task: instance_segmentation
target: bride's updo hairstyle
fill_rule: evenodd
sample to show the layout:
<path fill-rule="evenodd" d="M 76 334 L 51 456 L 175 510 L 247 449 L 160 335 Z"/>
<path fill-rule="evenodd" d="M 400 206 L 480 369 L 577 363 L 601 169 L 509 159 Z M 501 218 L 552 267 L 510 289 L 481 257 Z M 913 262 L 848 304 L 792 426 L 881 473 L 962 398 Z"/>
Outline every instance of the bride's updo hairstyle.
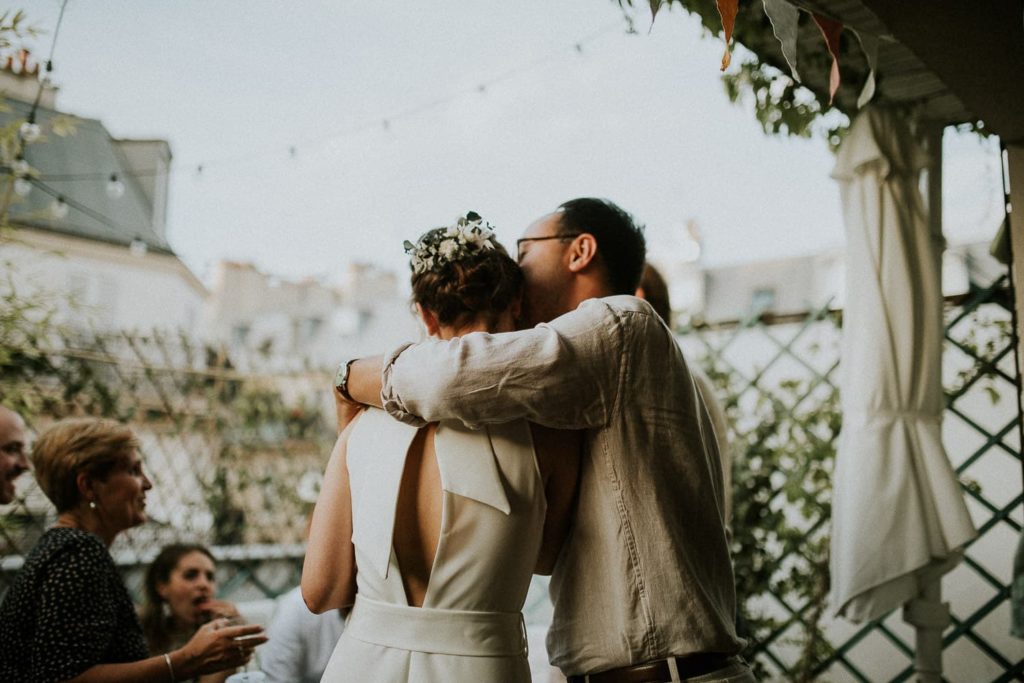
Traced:
<path fill-rule="evenodd" d="M 456 327 L 481 320 L 491 325 L 520 297 L 524 279 L 519 266 L 493 237 L 493 230 L 477 213 L 471 212 L 450 227 L 432 229 L 421 236 L 415 244 L 406 241 L 404 246 L 411 259 L 413 301 L 434 314 L 441 325 Z"/>

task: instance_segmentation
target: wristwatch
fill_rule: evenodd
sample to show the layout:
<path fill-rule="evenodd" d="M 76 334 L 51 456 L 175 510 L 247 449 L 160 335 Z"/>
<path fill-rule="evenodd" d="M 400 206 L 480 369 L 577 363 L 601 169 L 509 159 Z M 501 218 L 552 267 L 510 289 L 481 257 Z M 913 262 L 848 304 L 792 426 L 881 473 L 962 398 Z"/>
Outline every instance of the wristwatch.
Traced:
<path fill-rule="evenodd" d="M 351 365 L 359 358 L 352 358 L 340 364 L 336 373 L 334 383 L 337 390 L 345 400 L 355 403 L 348 390 L 348 384 Z"/>

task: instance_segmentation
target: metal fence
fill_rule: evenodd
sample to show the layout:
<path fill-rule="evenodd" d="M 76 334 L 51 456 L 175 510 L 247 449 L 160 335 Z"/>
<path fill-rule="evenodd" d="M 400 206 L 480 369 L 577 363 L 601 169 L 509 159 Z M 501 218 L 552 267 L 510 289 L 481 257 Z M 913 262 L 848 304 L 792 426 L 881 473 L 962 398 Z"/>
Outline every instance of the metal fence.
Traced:
<path fill-rule="evenodd" d="M 762 677 L 778 680 L 903 681 L 913 677 L 914 632 L 897 611 L 858 627 L 826 615 L 831 477 L 840 425 L 837 383 L 841 313 L 824 308 L 807 314 L 752 320 L 688 331 L 681 340 L 692 356 L 699 358 L 718 385 L 731 425 L 735 510 L 733 548 L 742 616 L 751 642 L 747 653 Z M 968 546 L 964 562 L 943 580 L 944 599 L 950 601 L 953 620 L 943 635 L 945 680 L 970 682 L 1024 680 L 1024 643 L 1010 635 L 1010 589 L 1013 555 L 1021 532 L 1022 476 L 1009 291 L 1005 276 L 993 285 L 947 302 L 944 374 L 947 403 L 942 436 L 960 479 L 979 537 Z"/>

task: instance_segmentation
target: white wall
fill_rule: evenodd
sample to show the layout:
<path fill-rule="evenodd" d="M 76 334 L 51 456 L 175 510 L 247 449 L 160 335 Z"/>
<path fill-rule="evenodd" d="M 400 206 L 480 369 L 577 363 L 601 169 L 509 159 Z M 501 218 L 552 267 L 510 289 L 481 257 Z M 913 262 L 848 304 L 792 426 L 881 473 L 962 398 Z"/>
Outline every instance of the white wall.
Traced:
<path fill-rule="evenodd" d="M 25 294 L 46 293 L 57 307 L 59 322 L 77 325 L 92 326 L 99 330 L 193 330 L 199 321 L 205 289 L 175 256 L 152 253 L 136 256 L 126 247 L 28 230 L 17 230 L 12 241 L 0 243 L 0 258 L 4 271 L 9 272 L 15 287 Z"/>

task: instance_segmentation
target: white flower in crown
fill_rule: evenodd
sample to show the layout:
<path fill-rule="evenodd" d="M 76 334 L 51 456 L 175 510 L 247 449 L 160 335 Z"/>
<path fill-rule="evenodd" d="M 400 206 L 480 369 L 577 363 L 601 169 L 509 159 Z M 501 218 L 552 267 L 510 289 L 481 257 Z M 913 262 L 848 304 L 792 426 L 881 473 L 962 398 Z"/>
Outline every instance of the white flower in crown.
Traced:
<path fill-rule="evenodd" d="M 404 244 L 405 252 L 411 256 L 410 264 L 415 274 L 439 269 L 448 263 L 462 259 L 484 250 L 495 248 L 491 238 L 494 234 L 493 229 L 477 214 L 471 212 L 465 216 L 458 218 L 455 223 L 446 228 L 433 230 L 427 233 L 415 244 L 405 240 Z"/>
<path fill-rule="evenodd" d="M 492 249 L 494 246 L 490 239 L 494 235 L 493 231 L 486 228 L 481 228 L 470 236 L 470 241 L 476 246 L 478 250 L 488 249 Z"/>
<path fill-rule="evenodd" d="M 459 251 L 460 245 L 455 239 L 448 238 L 443 240 L 438 247 L 438 253 L 441 257 L 450 261 L 455 258 Z"/>
<path fill-rule="evenodd" d="M 460 219 L 457 225 L 459 229 L 459 238 L 461 243 L 471 245 L 478 250 L 494 247 L 488 240 L 495 232 L 480 218 L 472 220 L 466 219 Z"/>
<path fill-rule="evenodd" d="M 464 218 L 460 218 L 458 222 L 455 225 L 457 234 L 456 236 L 460 244 L 464 244 L 468 243 L 472 234 L 473 224 L 468 222 Z"/>

